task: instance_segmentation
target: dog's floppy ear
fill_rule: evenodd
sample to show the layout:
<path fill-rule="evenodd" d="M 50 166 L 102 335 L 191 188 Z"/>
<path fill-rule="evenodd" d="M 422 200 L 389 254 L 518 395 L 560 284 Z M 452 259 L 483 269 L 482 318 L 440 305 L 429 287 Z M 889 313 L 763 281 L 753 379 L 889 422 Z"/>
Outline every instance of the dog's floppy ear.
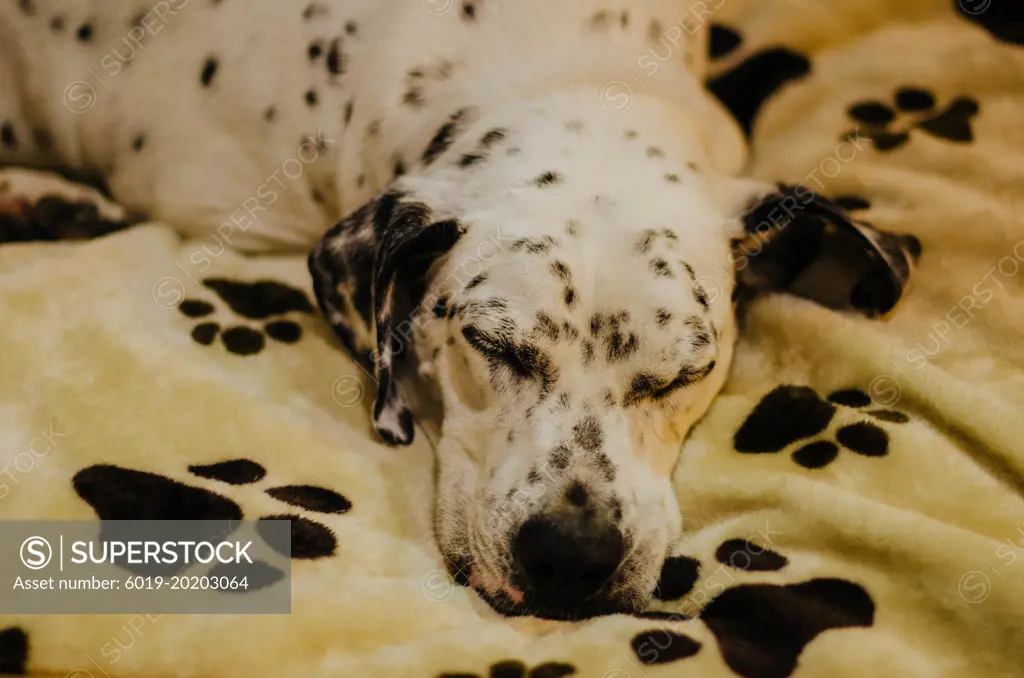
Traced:
<path fill-rule="evenodd" d="M 779 184 L 776 190 L 767 192 L 751 202 L 743 219 L 745 235 L 733 242 L 737 276 L 737 294 L 742 297 L 768 290 L 783 291 L 817 302 L 829 308 L 854 310 L 870 317 L 886 315 L 895 307 L 905 292 L 921 247 L 917 238 L 884 232 L 863 221 L 855 221 L 840 205 L 804 186 Z"/>
<path fill-rule="evenodd" d="M 309 267 L 318 304 L 344 346 L 373 377 L 377 385 L 373 414 L 375 427 L 382 439 L 391 445 L 408 445 L 414 437 L 413 415 L 395 383 L 395 369 L 411 341 L 410 317 L 424 294 L 428 270 L 437 258 L 450 250 L 462 234 L 462 228 L 455 220 L 433 221 L 431 209 L 424 203 L 408 199 L 402 192 L 392 191 L 364 206 L 344 219 L 327 233 L 309 257 Z"/>

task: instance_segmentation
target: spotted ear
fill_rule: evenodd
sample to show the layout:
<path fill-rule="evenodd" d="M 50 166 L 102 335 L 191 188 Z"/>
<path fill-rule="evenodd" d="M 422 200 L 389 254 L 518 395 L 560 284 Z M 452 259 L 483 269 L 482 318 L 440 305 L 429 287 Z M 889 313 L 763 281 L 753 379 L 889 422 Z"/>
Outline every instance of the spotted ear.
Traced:
<path fill-rule="evenodd" d="M 855 221 L 840 205 L 804 186 L 779 184 L 775 190 L 760 196 L 750 204 L 743 219 L 745 235 L 733 242 L 737 276 L 737 294 L 742 297 L 765 291 L 785 291 L 834 309 L 854 310 L 869 317 L 883 316 L 892 311 L 904 294 L 921 251 L 918 238 L 884 232 L 863 221 Z"/>
<path fill-rule="evenodd" d="M 376 391 L 373 413 L 375 427 L 382 439 L 392 445 L 408 445 L 415 435 L 412 414 L 396 383 L 396 370 L 411 342 L 411 317 L 425 292 L 427 271 L 435 261 L 452 248 L 462 234 L 461 226 L 455 220 L 433 221 L 430 207 L 399 192 L 389 192 L 348 216 L 327 233 L 309 257 L 309 268 L 318 305 L 343 345 L 376 381 Z"/>

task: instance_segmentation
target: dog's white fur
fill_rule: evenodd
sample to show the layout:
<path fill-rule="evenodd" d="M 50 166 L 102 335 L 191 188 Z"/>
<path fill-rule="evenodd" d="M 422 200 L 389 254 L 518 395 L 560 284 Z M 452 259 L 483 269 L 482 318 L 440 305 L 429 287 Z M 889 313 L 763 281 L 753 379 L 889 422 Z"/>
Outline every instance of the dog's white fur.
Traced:
<path fill-rule="evenodd" d="M 439 452 L 438 540 L 448 559 L 470 566 L 472 582 L 486 593 L 522 597 L 511 581 L 509 535 L 529 516 L 556 501 L 567 484 L 578 480 L 604 508 L 616 497 L 629 553 L 606 596 L 622 609 L 638 609 L 650 598 L 663 560 L 680 531 L 680 517 L 669 479 L 684 438 L 723 385 L 737 331 L 733 317 L 730 239 L 742 232 L 737 217 L 759 186 L 732 180 L 744 163 L 740 131 L 700 87 L 708 9 L 716 3 L 658 0 L 611 3 L 606 0 L 330 0 L 301 4 L 267 0 L 169 0 L 147 7 L 131 0 L 34 0 L 0 5 L 0 120 L 12 120 L 21 144 L 3 159 L 58 160 L 105 172 L 116 199 L 133 210 L 173 224 L 186 236 L 210 237 L 246 250 L 308 248 L 338 219 L 392 186 L 427 206 L 435 221 L 453 217 L 469 229 L 431 271 L 427 298 L 456 297 L 459 303 L 501 295 L 518 328 L 543 348 L 560 374 L 552 395 L 503 382 L 446 318 L 430 321 L 430 303 L 420 307 L 414 345 L 422 371 L 439 385 L 445 409 Z M 533 326 L 540 310 L 586 334 L 593 314 L 627 310 L 640 345 L 624 360 L 581 365 L 579 341 L 538 337 Z M 590 415 L 599 422 L 603 452 L 616 472 L 611 482 L 587 459 L 552 472 L 546 459 Z M 707 377 L 660 400 L 624 406 L 631 378 L 644 371 L 669 379 L 680 364 L 709 366 Z M 429 168 L 419 159 L 441 125 L 462 107 L 475 111 L 451 147 Z M 672 278 L 652 276 L 648 259 L 635 251 L 646 230 L 668 228 L 679 238 L 657 245 L 675 272 Z M 499 127 L 509 134 L 487 159 L 467 169 L 456 161 L 476 149 L 483 134 Z M 570 268 L 577 301 L 571 309 L 561 302 L 565 286 L 547 271 L 553 256 Z M 559 248 L 545 259 L 515 250 L 517 239 L 558 237 Z M 699 346 L 683 318 L 700 317 L 716 341 Z M 345 73 L 332 73 L 324 61 L 338 39 Z M 694 298 L 694 278 L 717 298 L 704 310 Z M 555 170 L 562 183 L 541 189 L 534 179 Z M 357 345 L 372 351 L 374 331 L 363 326 Z M 208 87 L 199 80 L 210 57 L 218 64 Z M 47 131 L 50 149 L 32 143 L 33 129 Z M 422 105 L 404 103 L 414 77 Z M 466 290 L 478 269 L 489 274 L 486 284 Z M 675 324 L 658 325 L 657 310 L 668 309 Z M 131 19 L 146 9 L 141 38 Z M 75 38 L 77 28 L 92 26 L 89 42 Z M 307 48 L 316 41 L 323 52 L 312 59 Z M 394 181 L 398 158 L 408 173 Z M 565 232 L 570 221 L 580 225 L 575 238 Z M 302 140 L 312 136 L 323 140 L 321 149 Z"/>

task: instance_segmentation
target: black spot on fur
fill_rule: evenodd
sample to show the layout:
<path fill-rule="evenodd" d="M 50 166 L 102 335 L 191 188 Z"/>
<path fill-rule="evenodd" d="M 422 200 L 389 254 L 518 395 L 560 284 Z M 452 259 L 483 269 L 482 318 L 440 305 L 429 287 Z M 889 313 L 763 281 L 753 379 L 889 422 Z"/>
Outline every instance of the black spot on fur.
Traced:
<path fill-rule="evenodd" d="M 346 58 L 342 51 L 340 37 L 332 41 L 325 61 L 327 69 L 330 75 L 335 76 L 341 75 L 345 72 L 346 62 Z"/>
<path fill-rule="evenodd" d="M 557 243 L 551 236 L 545 236 L 542 238 L 522 238 L 515 241 L 512 247 L 514 251 L 525 251 L 531 254 L 548 254 Z"/>
<path fill-rule="evenodd" d="M 508 131 L 503 128 L 496 128 L 489 131 L 481 138 L 480 143 L 484 148 L 488 148 L 506 138 Z"/>
<path fill-rule="evenodd" d="M 571 449 L 566 445 L 563 444 L 556 447 L 549 456 L 549 461 L 552 467 L 558 470 L 563 470 L 567 468 L 571 459 L 572 455 Z"/>
<path fill-rule="evenodd" d="M 76 38 L 81 42 L 86 43 L 92 40 L 94 33 L 94 26 L 90 23 L 84 23 L 76 30 Z"/>
<path fill-rule="evenodd" d="M 304 98 L 307 105 L 311 107 L 314 107 L 318 105 L 318 96 L 316 90 L 310 89 L 305 93 Z"/>
<path fill-rule="evenodd" d="M 319 58 L 323 53 L 323 49 L 322 45 L 320 41 L 314 41 L 308 45 L 307 50 L 307 55 L 310 60 L 315 60 Z"/>
<path fill-rule="evenodd" d="M 429 165 L 446 151 L 450 146 L 460 130 L 461 125 L 467 120 L 471 112 L 471 108 L 462 108 L 451 115 L 448 121 L 441 126 L 435 134 L 422 156 L 423 163 Z"/>
<path fill-rule="evenodd" d="M 680 179 L 679 175 L 674 173 L 666 173 L 664 176 L 665 180 L 670 183 L 679 183 Z"/>
<path fill-rule="evenodd" d="M 466 291 L 471 290 L 475 288 L 480 285 L 486 281 L 488 277 L 486 273 L 480 273 L 472 279 L 468 283 L 465 288 Z"/>
<path fill-rule="evenodd" d="M 219 66 L 217 59 L 213 57 L 208 57 L 204 63 L 200 76 L 200 80 L 203 87 L 208 88 L 212 85 L 214 79 L 217 73 Z"/>
<path fill-rule="evenodd" d="M 675 277 L 673 272 L 667 261 L 661 258 L 657 258 L 650 260 L 649 267 L 652 273 L 658 277 L 673 278 Z"/>
<path fill-rule="evenodd" d="M 544 336 L 553 341 L 557 341 L 560 336 L 560 329 L 557 323 L 547 314 L 540 310 L 536 315 L 537 323 L 537 330 Z"/>
<path fill-rule="evenodd" d="M 472 1 L 464 1 L 462 7 L 462 18 L 468 22 L 472 22 L 476 20 L 477 16 L 476 9 L 476 3 Z"/>
<path fill-rule="evenodd" d="M 469 154 L 465 154 L 461 156 L 458 162 L 458 165 L 463 168 L 472 166 L 484 160 L 485 158 L 484 154 L 474 153 Z"/>
<path fill-rule="evenodd" d="M 656 321 L 659 327 L 664 327 L 671 321 L 673 316 L 671 312 L 664 308 L 659 308 L 656 312 Z"/>
<path fill-rule="evenodd" d="M 607 482 L 614 482 L 616 475 L 616 470 L 609 457 L 603 453 L 599 453 L 595 455 L 594 460 L 595 467 L 602 473 L 602 475 Z"/>
<path fill-rule="evenodd" d="M 547 171 L 534 180 L 534 184 L 539 187 L 546 187 L 562 183 L 563 179 L 559 173 L 551 171 Z"/>
<path fill-rule="evenodd" d="M 352 100 L 348 100 L 345 105 L 344 110 L 343 117 L 343 121 L 346 128 L 349 125 L 353 116 L 354 108 L 354 103 Z"/>
<path fill-rule="evenodd" d="M 610 362 L 615 362 L 626 359 L 633 355 L 639 348 L 639 340 L 636 334 L 632 332 L 625 334 L 616 329 L 608 333 L 605 339 L 606 359 Z"/>
<path fill-rule="evenodd" d="M 581 344 L 581 362 L 584 367 L 590 365 L 594 357 L 594 344 L 589 340 L 584 340 Z"/>
<path fill-rule="evenodd" d="M 710 299 L 704 287 L 695 281 L 692 285 L 692 291 L 693 297 L 697 304 L 705 311 L 710 311 Z"/>
<path fill-rule="evenodd" d="M 575 425 L 573 429 L 574 435 L 574 442 L 581 448 L 586 451 L 596 451 L 603 445 L 603 433 L 599 422 L 595 416 L 590 415 L 585 417 Z"/>
<path fill-rule="evenodd" d="M 255 483 L 263 479 L 266 475 L 266 469 L 256 462 L 246 459 L 236 459 L 207 465 L 192 465 L 187 468 L 189 472 L 199 477 L 217 480 L 233 485 L 242 485 Z"/>

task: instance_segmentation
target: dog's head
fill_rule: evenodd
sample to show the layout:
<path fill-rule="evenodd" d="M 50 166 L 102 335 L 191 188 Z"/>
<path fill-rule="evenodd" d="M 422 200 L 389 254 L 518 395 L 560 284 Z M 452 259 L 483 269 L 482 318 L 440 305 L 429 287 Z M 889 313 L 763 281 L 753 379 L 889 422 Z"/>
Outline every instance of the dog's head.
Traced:
<path fill-rule="evenodd" d="M 414 418 L 403 397 L 400 374 L 413 364 L 438 387 L 443 405 L 436 512 L 437 541 L 454 570 L 501 611 L 565 618 L 639 609 L 650 599 L 664 560 L 682 525 L 670 478 L 688 430 L 705 412 L 726 378 L 737 330 L 734 301 L 737 285 L 786 290 L 825 252 L 831 235 L 848 238 L 862 262 L 854 269 L 855 305 L 866 311 L 886 311 L 898 298 L 909 271 L 909 258 L 893 239 L 849 220 L 839 207 L 803 188 L 761 187 L 734 215 L 723 209 L 706 162 L 692 149 L 664 149 L 626 129 L 615 129 L 626 150 L 615 155 L 559 122 L 546 149 L 543 133 L 520 139 L 511 128 L 491 124 L 463 130 L 460 142 L 451 144 L 454 128 L 442 128 L 417 171 L 396 180 L 384 194 L 339 223 L 309 256 L 317 297 L 327 320 L 378 381 L 374 417 L 379 434 L 390 444 L 410 442 Z M 558 146 L 575 143 L 567 155 Z"/>

